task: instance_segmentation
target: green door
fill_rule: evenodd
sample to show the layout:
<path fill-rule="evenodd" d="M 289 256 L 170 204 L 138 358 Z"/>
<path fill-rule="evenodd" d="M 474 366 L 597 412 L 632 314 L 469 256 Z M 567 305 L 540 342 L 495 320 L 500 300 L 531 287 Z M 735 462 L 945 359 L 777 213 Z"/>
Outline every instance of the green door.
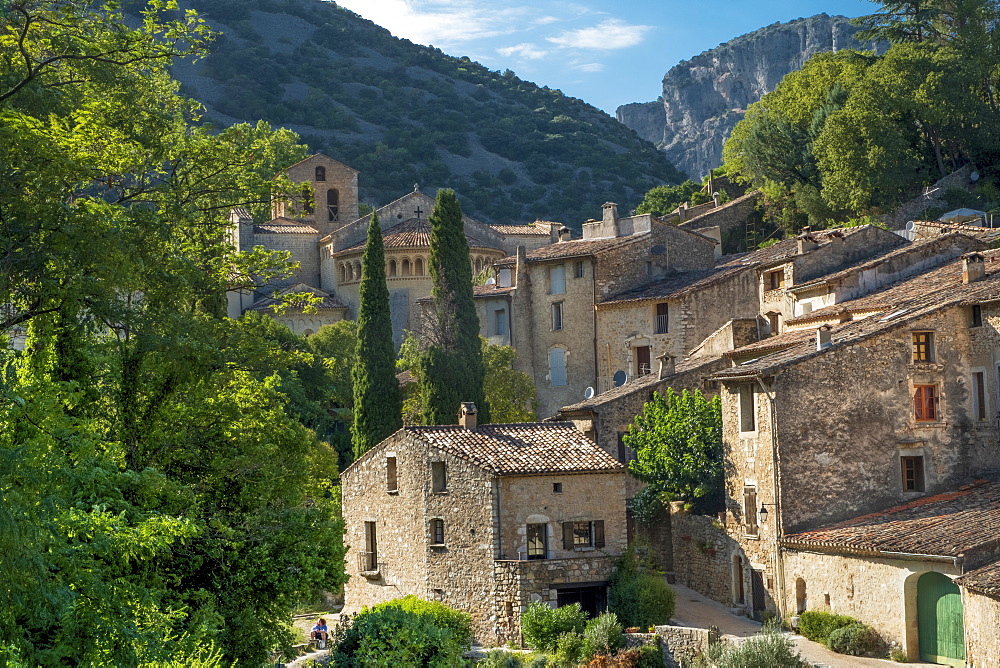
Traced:
<path fill-rule="evenodd" d="M 921 660 L 957 666 L 965 666 L 964 625 L 962 601 L 959 588 L 947 576 L 934 572 L 928 572 L 919 577 L 917 591 L 918 635 Z"/>

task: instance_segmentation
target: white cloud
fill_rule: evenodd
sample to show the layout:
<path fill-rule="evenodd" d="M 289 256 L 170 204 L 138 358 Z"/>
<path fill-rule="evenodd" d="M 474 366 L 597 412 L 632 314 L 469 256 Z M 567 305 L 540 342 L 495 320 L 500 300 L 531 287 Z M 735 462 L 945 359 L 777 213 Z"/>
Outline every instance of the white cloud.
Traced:
<path fill-rule="evenodd" d="M 503 56 L 509 57 L 513 56 L 533 60 L 543 58 L 549 54 L 548 51 L 530 43 L 521 43 L 516 45 L 507 47 L 502 47 L 497 49 L 497 53 Z"/>
<path fill-rule="evenodd" d="M 533 23 L 535 26 L 539 26 L 548 25 L 560 21 L 558 17 L 547 15 L 534 20 Z"/>
<path fill-rule="evenodd" d="M 573 67 L 584 72 L 600 72 L 605 69 L 605 65 L 601 63 L 595 63 L 593 62 L 576 65 Z"/>
<path fill-rule="evenodd" d="M 561 32 L 558 36 L 546 38 L 550 42 L 564 48 L 601 50 L 614 50 L 632 47 L 641 43 L 653 27 L 645 25 L 631 25 L 617 19 L 608 19 L 593 27 Z"/>

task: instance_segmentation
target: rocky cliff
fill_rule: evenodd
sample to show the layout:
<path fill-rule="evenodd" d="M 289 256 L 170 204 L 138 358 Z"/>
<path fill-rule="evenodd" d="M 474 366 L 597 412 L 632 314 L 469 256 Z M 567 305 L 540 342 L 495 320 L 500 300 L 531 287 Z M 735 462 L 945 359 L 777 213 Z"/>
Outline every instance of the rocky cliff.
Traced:
<path fill-rule="evenodd" d="M 820 15 L 784 23 L 777 23 L 740 37 L 672 67 L 663 78 L 663 96 L 655 102 L 627 104 L 617 109 L 617 119 L 643 137 L 663 148 L 671 162 L 694 178 L 700 177 L 721 163 L 722 145 L 737 122 L 741 120 L 747 106 L 775 88 L 785 75 L 800 68 L 814 53 L 847 48 L 873 50 L 874 44 L 860 42 L 853 37 L 860 28 L 850 25 L 848 17 Z"/>

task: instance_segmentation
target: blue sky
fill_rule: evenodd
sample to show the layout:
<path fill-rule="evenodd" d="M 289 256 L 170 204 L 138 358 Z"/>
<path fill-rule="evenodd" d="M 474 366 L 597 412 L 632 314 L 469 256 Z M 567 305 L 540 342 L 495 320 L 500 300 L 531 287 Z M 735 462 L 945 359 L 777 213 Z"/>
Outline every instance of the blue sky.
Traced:
<path fill-rule="evenodd" d="M 855 16 L 874 12 L 878 4 L 862 0 L 424 0 L 336 0 L 339 4 L 390 30 L 395 35 L 417 43 L 433 45 L 454 56 L 467 56 L 494 70 L 512 69 L 522 78 L 584 100 L 612 114 L 623 103 L 654 100 L 659 95 L 661 78 L 672 65 L 742 34 L 770 24 L 821 13 Z"/>

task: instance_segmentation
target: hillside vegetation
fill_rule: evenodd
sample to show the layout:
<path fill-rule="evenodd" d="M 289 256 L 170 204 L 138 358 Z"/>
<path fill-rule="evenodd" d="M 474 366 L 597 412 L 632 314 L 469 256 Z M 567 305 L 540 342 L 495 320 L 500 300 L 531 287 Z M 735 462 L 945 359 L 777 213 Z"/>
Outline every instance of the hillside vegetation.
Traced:
<path fill-rule="evenodd" d="M 630 210 L 655 185 L 680 182 L 684 178 L 653 146 L 603 112 L 579 100 L 519 79 L 512 71 L 494 72 L 472 61 L 393 37 L 388 31 L 332 3 L 315 0 L 191 0 L 185 5 L 199 11 L 222 35 L 211 47 L 211 55 L 198 63 L 175 68 L 175 74 L 184 84 L 184 92 L 207 106 L 207 119 L 221 125 L 260 118 L 298 131 L 313 150 L 325 152 L 361 171 L 362 198 L 370 204 L 385 203 L 411 190 L 415 182 L 425 189 L 455 188 L 467 213 L 488 221 L 559 220 L 575 226 L 599 213 L 601 203 L 612 199 Z"/>

